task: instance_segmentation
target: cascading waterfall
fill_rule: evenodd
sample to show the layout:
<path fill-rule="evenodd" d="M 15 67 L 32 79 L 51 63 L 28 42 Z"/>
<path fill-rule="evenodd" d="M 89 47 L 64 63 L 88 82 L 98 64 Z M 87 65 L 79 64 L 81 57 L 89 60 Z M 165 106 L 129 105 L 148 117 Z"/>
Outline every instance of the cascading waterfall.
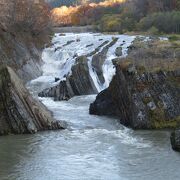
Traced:
<path fill-rule="evenodd" d="M 96 52 L 89 57 L 88 58 L 88 62 L 89 72 L 92 79 L 96 88 L 99 92 L 108 87 L 109 84 L 112 78 L 115 73 L 115 70 L 112 63 L 112 59 L 116 58 L 115 51 L 117 47 L 122 47 L 122 57 L 126 57 L 128 48 L 135 38 L 135 36 L 121 35 L 105 35 L 98 33 L 82 33 L 80 34 L 68 33 L 63 35 L 61 34 L 56 34 L 52 40 L 50 47 L 48 47 L 43 51 L 42 58 L 44 63 L 43 68 L 43 75 L 37 79 L 31 82 L 32 84 L 39 82 L 40 84 L 44 83 L 43 88 L 48 87 L 54 86 L 60 82 L 54 82 L 56 76 L 60 81 L 65 80 L 65 77 L 69 74 L 71 74 L 71 69 L 75 62 L 76 57 L 84 55 L 85 56 L 91 53 L 106 41 L 111 42 L 113 38 L 118 38 L 118 40 L 113 46 L 109 48 L 106 59 L 102 67 L 103 71 L 103 75 L 105 80 L 105 84 L 101 84 L 95 71 L 92 66 L 92 57 L 96 54 L 102 51 L 106 44 L 105 44 Z"/>

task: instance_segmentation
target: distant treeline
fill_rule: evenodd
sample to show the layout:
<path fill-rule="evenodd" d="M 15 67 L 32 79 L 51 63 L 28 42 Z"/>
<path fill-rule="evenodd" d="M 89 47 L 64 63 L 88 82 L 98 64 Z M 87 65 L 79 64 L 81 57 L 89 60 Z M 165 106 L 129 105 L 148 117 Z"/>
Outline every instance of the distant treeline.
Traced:
<path fill-rule="evenodd" d="M 129 31 L 149 31 L 153 33 L 161 33 L 159 32 L 168 33 L 180 33 L 180 0 L 126 0 L 125 2 L 115 3 L 109 6 L 93 6 L 86 4 L 79 7 L 74 11 L 71 8 L 71 13 L 67 16 L 68 20 L 64 25 L 95 25 L 101 31 L 117 31 L 121 33 Z M 56 17 L 56 24 L 60 23 Z M 62 18 L 58 17 L 59 21 Z M 67 18 L 63 17 L 64 21 Z"/>
<path fill-rule="evenodd" d="M 78 5 L 85 3 L 93 2 L 97 3 L 103 1 L 101 0 L 48 0 L 50 1 L 47 0 L 48 3 L 49 1 L 50 6 L 53 7 L 67 6 Z"/>

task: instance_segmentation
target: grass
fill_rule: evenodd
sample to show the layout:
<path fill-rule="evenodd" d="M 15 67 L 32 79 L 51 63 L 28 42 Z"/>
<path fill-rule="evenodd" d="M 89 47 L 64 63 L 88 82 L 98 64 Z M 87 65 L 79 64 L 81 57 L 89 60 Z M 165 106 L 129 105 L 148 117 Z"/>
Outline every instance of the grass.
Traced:
<path fill-rule="evenodd" d="M 172 41 L 180 41 L 180 34 L 175 34 L 171 35 L 168 35 L 169 40 Z"/>
<path fill-rule="evenodd" d="M 161 119 L 157 120 L 152 123 L 152 127 L 156 129 L 163 129 L 167 128 L 168 129 L 172 129 L 173 128 L 174 129 L 178 127 L 179 127 L 180 123 L 180 116 L 177 117 L 171 120 L 165 120 Z"/>
<path fill-rule="evenodd" d="M 160 70 L 167 71 L 172 71 L 177 69 L 180 68 L 180 62 L 179 58 L 180 54 L 180 41 L 161 41 L 157 39 L 151 41 L 145 42 L 143 42 L 141 38 L 136 38 L 136 39 L 133 44 L 133 48 L 130 52 L 126 59 L 128 60 L 131 59 L 132 63 L 139 67 L 139 73 L 148 72 L 156 72 Z"/>

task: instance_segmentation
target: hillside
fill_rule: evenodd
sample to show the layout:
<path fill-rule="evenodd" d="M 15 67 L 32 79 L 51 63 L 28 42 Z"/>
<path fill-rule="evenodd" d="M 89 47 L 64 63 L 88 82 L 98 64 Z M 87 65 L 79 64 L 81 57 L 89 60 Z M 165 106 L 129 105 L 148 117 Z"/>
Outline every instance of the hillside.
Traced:
<path fill-rule="evenodd" d="M 123 33 L 129 31 L 147 31 L 153 34 L 162 33 L 180 33 L 180 0 L 154 0 L 150 1 L 146 0 L 119 0 L 115 1 L 107 0 L 100 3 L 92 3 L 75 6 L 69 6 L 71 7 L 64 6 L 57 8 L 52 9 L 52 19 L 55 26 L 77 26 L 94 25 L 99 31 L 108 32 L 116 32 Z"/>
<path fill-rule="evenodd" d="M 49 39 L 49 33 L 51 32 L 50 28 L 49 19 L 49 11 L 46 4 L 41 1 L 37 2 L 32 0 L 31 1 L 27 0 L 23 2 L 20 0 L 13 1 L 11 0 L 4 1 L 0 0 L 1 5 L 0 8 L 0 22 L 1 20 L 0 27 L 0 63 L 9 66 L 15 70 L 20 77 L 25 82 L 40 75 L 41 73 L 40 67 L 41 63 L 41 52 L 43 47 L 45 43 L 48 43 Z"/>

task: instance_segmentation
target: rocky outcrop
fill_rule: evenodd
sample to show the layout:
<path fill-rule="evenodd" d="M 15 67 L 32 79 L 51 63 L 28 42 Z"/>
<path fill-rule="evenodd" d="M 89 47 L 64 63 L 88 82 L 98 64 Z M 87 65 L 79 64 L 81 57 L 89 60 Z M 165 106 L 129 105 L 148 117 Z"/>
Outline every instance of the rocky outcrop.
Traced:
<path fill-rule="evenodd" d="M 128 56 L 124 59 L 116 58 L 113 62 L 116 67 L 116 73 L 109 87 L 100 93 L 97 97 L 94 103 L 91 104 L 90 109 L 90 114 L 105 115 L 118 116 L 122 124 L 137 129 L 148 129 L 171 128 L 178 127 L 180 114 L 180 72 L 179 55 L 178 57 L 179 48 L 175 46 L 171 42 L 167 41 L 163 42 L 156 38 L 145 41 L 137 38 L 131 46 Z"/>
<path fill-rule="evenodd" d="M 86 56 L 76 57 L 76 64 L 71 68 L 72 73 L 66 77 L 66 80 L 60 82 L 57 86 L 47 89 L 46 89 L 40 93 L 39 94 L 40 97 L 54 97 L 54 100 L 68 100 L 72 97 L 76 95 L 85 95 L 94 94 L 98 92 L 89 73 L 88 60 Z"/>
<path fill-rule="evenodd" d="M 171 134 L 171 143 L 173 150 L 178 151 L 180 152 L 180 129 L 176 130 Z"/>
<path fill-rule="evenodd" d="M 34 79 L 41 75 L 42 72 L 41 67 L 42 64 L 41 55 L 43 44 L 44 44 L 49 41 L 44 37 L 35 37 L 35 38 L 30 35 L 30 33 L 17 32 L 11 33 L 5 30 L 3 31 L 0 27 L 0 63 L 11 67 L 18 75 L 24 82 Z"/>
<path fill-rule="evenodd" d="M 96 48 L 91 52 L 83 56 L 78 57 L 77 54 L 72 58 L 75 58 L 75 63 L 72 67 L 71 69 L 71 73 L 68 74 L 59 84 L 55 86 L 44 90 L 38 94 L 41 97 L 53 97 L 55 101 L 56 100 L 68 100 L 74 96 L 83 95 L 97 94 L 98 92 L 97 88 L 90 74 L 93 70 L 95 75 L 95 77 L 97 73 L 98 84 L 103 84 L 105 80 L 104 81 L 104 76 L 102 67 L 106 58 L 107 53 L 110 47 L 111 47 L 117 42 L 118 38 L 112 38 L 111 42 L 107 40 L 103 42 Z M 59 78 L 55 77 L 55 81 Z"/>
<path fill-rule="evenodd" d="M 118 116 L 122 124 L 131 127 L 135 129 L 151 129 L 168 128 L 172 128 L 177 127 L 180 121 L 180 89 L 179 85 L 180 75 L 180 70 L 170 71 L 142 72 L 142 67 L 137 67 L 132 64 L 127 62 L 125 62 L 116 64 L 116 74 L 113 79 L 108 89 L 105 90 L 98 95 L 94 103 L 90 104 L 90 114 Z"/>
<path fill-rule="evenodd" d="M 106 56 L 109 49 L 111 47 L 117 42 L 118 38 L 114 38 L 111 42 L 102 49 L 103 50 L 93 56 L 92 61 L 92 66 L 95 71 L 96 72 L 101 83 L 104 84 L 105 80 L 103 74 L 103 72 L 102 67 L 106 59 Z"/>
<path fill-rule="evenodd" d="M 122 56 L 122 47 L 117 47 L 115 51 L 115 55 L 118 57 Z"/>
<path fill-rule="evenodd" d="M 32 98 L 32 97 L 28 91 L 24 86 L 22 82 L 15 73 L 10 67 L 2 66 L 0 68 L 0 135 L 15 134 L 36 133 L 34 132 L 45 130 L 52 130 L 65 128 L 62 126 L 64 126 L 61 121 L 55 121 L 52 117 L 50 112 L 39 102 Z"/>

